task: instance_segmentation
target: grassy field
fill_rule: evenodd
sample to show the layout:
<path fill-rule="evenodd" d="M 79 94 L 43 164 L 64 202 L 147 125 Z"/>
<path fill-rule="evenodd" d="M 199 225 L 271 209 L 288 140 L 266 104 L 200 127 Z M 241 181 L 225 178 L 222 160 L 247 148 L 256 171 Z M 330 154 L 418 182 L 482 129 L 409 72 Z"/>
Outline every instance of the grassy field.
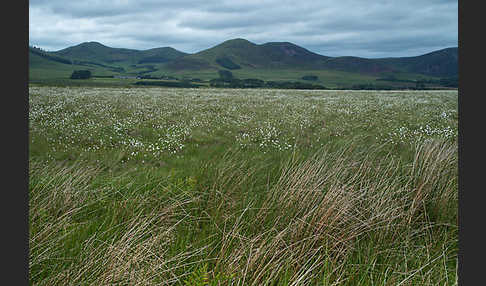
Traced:
<path fill-rule="evenodd" d="M 180 70 L 178 71 L 167 68 L 166 64 L 136 64 L 128 62 L 122 63 L 116 63 L 118 67 L 124 69 L 123 73 L 117 72 L 105 67 L 94 65 L 70 65 L 47 60 L 35 54 L 29 54 L 29 82 L 35 84 L 53 85 L 86 86 L 110 86 L 127 87 L 140 80 L 132 79 L 104 78 L 96 78 L 96 76 L 116 76 L 127 75 L 131 76 L 142 75 L 150 75 L 155 77 L 168 76 L 172 76 L 181 79 L 187 78 L 188 79 L 198 78 L 205 81 L 207 86 L 209 80 L 219 78 L 218 69 L 188 70 Z M 385 85 L 399 89 L 405 87 L 415 87 L 415 83 L 393 82 L 377 81 L 377 79 L 388 76 L 384 74 L 367 75 L 342 71 L 330 70 L 286 69 L 256 69 L 245 67 L 231 71 L 235 77 L 240 79 L 255 78 L 267 81 L 280 81 L 303 82 L 322 85 L 329 89 L 344 88 L 350 88 L 354 85 L 364 84 Z M 69 78 L 74 70 L 90 70 L 95 77 L 87 80 L 73 80 Z M 417 79 L 417 74 L 400 73 L 395 75 L 398 79 Z M 319 78 L 315 81 L 306 81 L 301 78 L 306 75 L 314 75 Z M 438 79 L 428 76 L 420 76 L 420 78 L 427 79 Z M 426 87 L 435 87 L 435 85 L 428 85 Z"/>
<path fill-rule="evenodd" d="M 350 83 L 355 84 L 376 83 L 376 79 L 381 76 L 360 75 L 360 74 L 339 71 L 317 70 L 269 70 L 261 69 L 241 68 L 243 69 L 231 70 L 233 76 L 240 79 L 255 78 L 267 81 L 294 81 L 305 82 L 322 85 L 329 88 L 351 87 Z M 203 80 L 208 80 L 220 77 L 217 70 L 185 71 L 178 71 L 176 72 L 162 69 L 151 74 L 158 76 L 166 74 L 170 74 L 179 77 L 199 78 Z M 314 75 L 318 76 L 318 81 L 306 81 L 301 78 L 306 75 Z"/>
<path fill-rule="evenodd" d="M 52 87 L 29 85 L 29 92 L 29 269 L 31 285 L 455 285 L 458 246 L 457 205 L 457 150 L 458 120 L 457 91 L 318 91 L 239 89 L 195 89 L 99 87 Z"/>

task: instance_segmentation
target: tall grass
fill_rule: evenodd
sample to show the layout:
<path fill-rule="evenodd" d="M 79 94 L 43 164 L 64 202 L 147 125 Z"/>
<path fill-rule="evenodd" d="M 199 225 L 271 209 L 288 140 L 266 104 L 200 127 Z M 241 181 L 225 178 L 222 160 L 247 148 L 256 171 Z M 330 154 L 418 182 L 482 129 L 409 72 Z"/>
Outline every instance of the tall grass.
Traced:
<path fill-rule="evenodd" d="M 30 277 L 32 285 L 454 285 L 457 278 L 457 144 L 449 140 L 429 139 L 418 141 L 412 148 L 412 158 L 397 156 L 385 145 L 376 144 L 364 147 L 353 141 L 336 148 L 325 145 L 310 157 L 295 155 L 274 169 L 230 150 L 225 156 L 209 162 L 194 176 L 158 176 L 152 168 L 142 172 L 128 169 L 123 173 L 108 173 L 93 161 L 89 163 L 79 160 L 69 164 L 30 159 L 30 199 Z"/>

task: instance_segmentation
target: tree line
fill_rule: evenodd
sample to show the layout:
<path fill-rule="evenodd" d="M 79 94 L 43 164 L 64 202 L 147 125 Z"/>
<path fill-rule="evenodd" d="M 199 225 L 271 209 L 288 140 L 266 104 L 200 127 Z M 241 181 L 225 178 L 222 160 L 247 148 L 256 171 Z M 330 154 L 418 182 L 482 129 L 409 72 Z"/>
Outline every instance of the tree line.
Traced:
<path fill-rule="evenodd" d="M 328 89 L 324 86 L 316 84 L 306 83 L 295 81 L 266 81 L 259 79 L 253 78 L 241 79 L 234 77 L 230 71 L 226 70 L 218 70 L 219 78 L 213 79 L 210 80 L 210 86 L 213 87 L 240 88 L 269 88 L 292 89 Z"/>

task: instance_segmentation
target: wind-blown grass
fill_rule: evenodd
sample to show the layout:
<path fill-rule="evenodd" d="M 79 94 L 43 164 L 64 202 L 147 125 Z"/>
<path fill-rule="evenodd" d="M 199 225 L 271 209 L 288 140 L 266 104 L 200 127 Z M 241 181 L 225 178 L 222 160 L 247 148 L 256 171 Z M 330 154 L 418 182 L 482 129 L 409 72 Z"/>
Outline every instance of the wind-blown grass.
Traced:
<path fill-rule="evenodd" d="M 260 98 L 255 90 L 242 95 L 220 90 L 215 94 L 200 94 L 192 90 L 138 89 L 133 91 L 121 89 L 60 89 L 31 88 L 30 129 L 31 149 L 29 172 L 30 280 L 33 285 L 411 285 L 455 285 L 457 278 L 457 151 L 454 94 L 384 93 L 330 93 L 263 91 Z M 174 140 L 185 146 L 179 150 L 149 147 L 177 127 L 187 131 Z M 418 132 L 401 137 L 387 134 L 401 125 Z M 453 134 L 439 132 L 420 133 L 420 126 L 427 126 L 436 130 L 449 126 Z M 268 140 L 257 134 L 266 127 L 270 128 Z M 291 148 L 280 148 L 270 140 L 287 143 Z M 250 134 L 243 145 L 240 140 L 242 132 Z"/>

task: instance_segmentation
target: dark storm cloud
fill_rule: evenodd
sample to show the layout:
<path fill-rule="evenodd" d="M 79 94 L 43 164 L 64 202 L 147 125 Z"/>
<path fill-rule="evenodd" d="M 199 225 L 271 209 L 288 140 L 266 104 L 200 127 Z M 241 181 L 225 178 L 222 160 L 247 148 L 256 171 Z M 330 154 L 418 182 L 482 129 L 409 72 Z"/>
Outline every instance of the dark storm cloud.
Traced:
<path fill-rule="evenodd" d="M 367 57 L 412 56 L 422 54 L 438 49 L 457 45 L 458 32 L 457 1 L 442 0 L 376 1 L 371 2 L 358 0 L 322 1 L 254 0 L 225 1 L 213 0 L 204 1 L 190 0 L 168 1 L 147 0 L 89 1 L 34 0 L 29 2 L 29 37 L 30 43 L 48 50 L 56 50 L 87 41 L 98 41 L 108 46 L 141 49 L 168 46 L 190 53 L 197 52 L 233 38 L 244 38 L 258 44 L 274 41 L 288 41 L 320 54 L 332 56 L 349 55 Z"/>

